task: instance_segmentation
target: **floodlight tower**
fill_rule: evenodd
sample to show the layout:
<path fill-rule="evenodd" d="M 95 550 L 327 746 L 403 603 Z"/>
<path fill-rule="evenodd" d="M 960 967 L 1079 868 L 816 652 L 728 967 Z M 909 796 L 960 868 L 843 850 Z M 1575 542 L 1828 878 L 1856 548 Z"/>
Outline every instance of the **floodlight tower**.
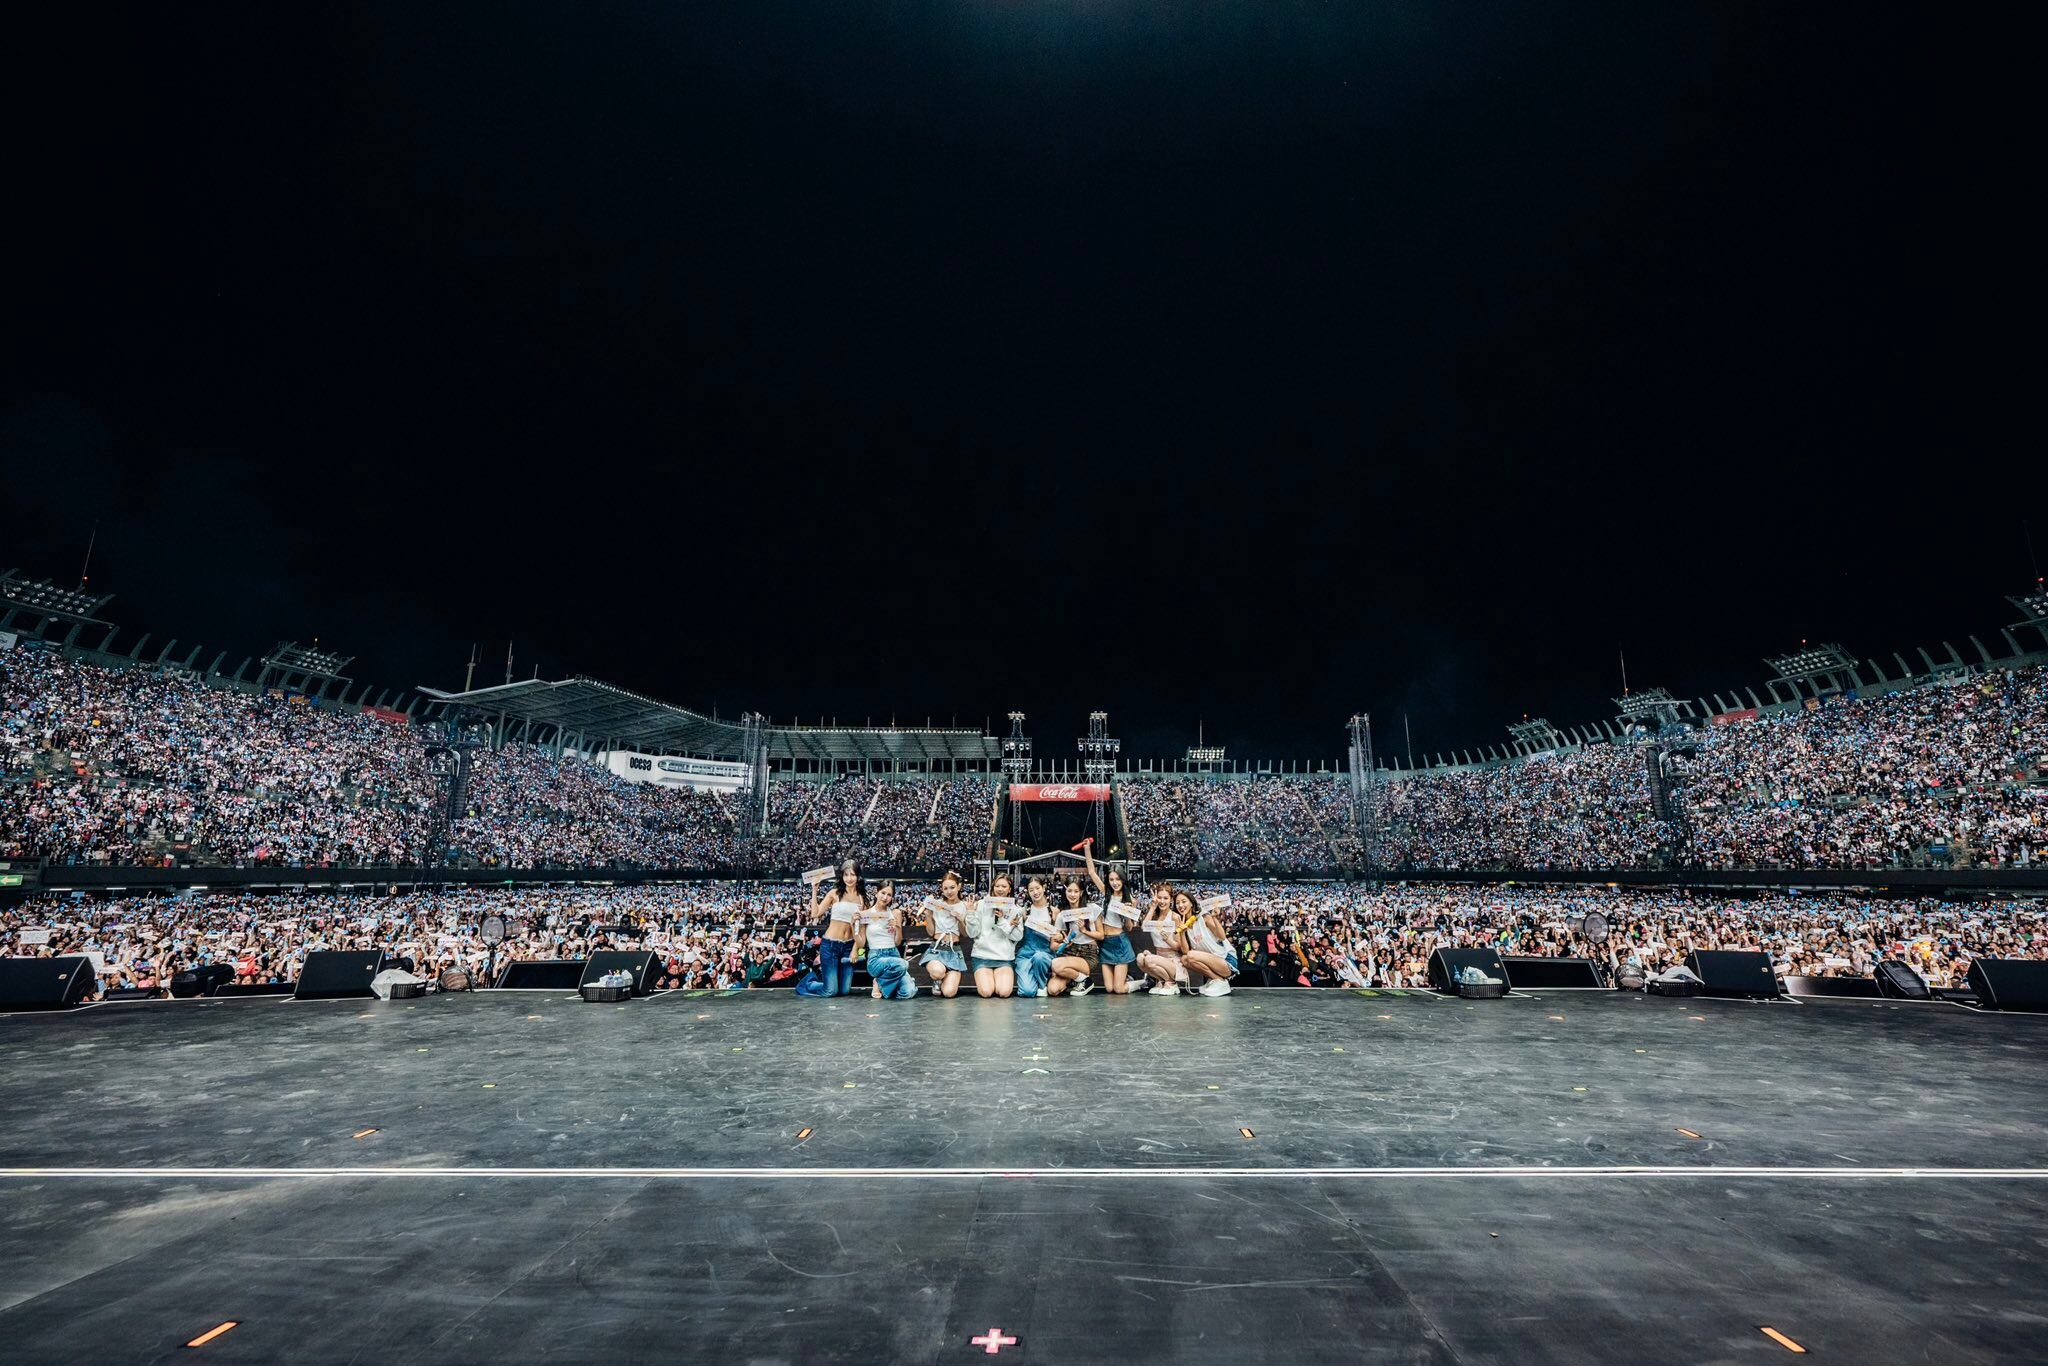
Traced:
<path fill-rule="evenodd" d="M 1005 780 L 1004 800 L 1010 815 L 1009 843 L 1015 845 L 1018 841 L 1019 810 L 1017 804 L 1009 799 L 1008 787 L 1029 780 L 1032 763 L 1032 741 L 1022 732 L 1026 715 L 1019 710 L 1007 713 L 1011 726 L 1010 734 L 1001 741 L 1002 763 Z"/>
<path fill-rule="evenodd" d="M 1108 785 L 1112 780 L 1120 751 L 1120 741 L 1107 734 L 1107 712 L 1098 710 L 1090 713 L 1088 720 L 1088 733 L 1077 740 L 1077 747 L 1082 757 L 1084 778 L 1089 784 Z M 1105 801 L 1093 801 L 1092 833 L 1098 845 L 1105 845 Z"/>
<path fill-rule="evenodd" d="M 2011 624 L 2011 631 L 2031 629 L 2042 637 L 2044 643 L 2048 643 L 2048 580 L 2037 579 L 2029 593 L 2008 596 L 2008 600 L 2021 609 L 2025 619 Z"/>

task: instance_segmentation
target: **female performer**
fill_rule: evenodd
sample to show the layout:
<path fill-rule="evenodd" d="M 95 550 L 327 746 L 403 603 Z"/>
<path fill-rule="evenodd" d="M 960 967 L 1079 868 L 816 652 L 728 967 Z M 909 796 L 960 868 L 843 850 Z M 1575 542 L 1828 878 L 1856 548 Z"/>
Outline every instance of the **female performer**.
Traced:
<path fill-rule="evenodd" d="M 1179 983 L 1186 978 L 1186 971 L 1182 964 L 1185 942 L 1174 914 L 1174 890 L 1168 882 L 1157 882 L 1152 885 L 1150 903 L 1142 926 L 1150 938 L 1151 947 L 1138 956 L 1138 965 L 1151 981 L 1151 994 L 1158 998 L 1171 998 L 1179 995 Z"/>
<path fill-rule="evenodd" d="M 923 908 L 926 929 L 933 937 L 933 943 L 923 956 L 922 963 L 930 978 L 933 990 L 947 999 L 956 997 L 962 978 L 969 971 L 961 949 L 961 939 L 969 906 L 961 900 L 962 878 L 957 871 L 949 869 L 942 875 L 937 902 L 927 899 Z"/>
<path fill-rule="evenodd" d="M 1070 992 L 1078 997 L 1094 990 L 1093 974 L 1100 950 L 1096 938 L 1101 922 L 1101 907 L 1085 900 L 1082 885 L 1078 878 L 1063 879 L 1062 904 L 1055 918 L 1057 944 L 1054 949 L 1047 989 L 1049 996 Z"/>
<path fill-rule="evenodd" d="M 867 952 L 868 970 L 874 982 L 874 993 L 878 998 L 903 1000 L 915 998 L 918 990 L 900 950 L 903 919 L 902 911 L 893 904 L 893 882 L 885 881 L 878 886 L 873 906 L 864 914 L 861 924 Z"/>
<path fill-rule="evenodd" d="M 849 859 L 841 866 L 839 884 L 833 893 L 826 893 L 827 880 L 823 879 L 813 885 L 810 909 L 813 922 L 830 915 L 820 942 L 819 976 L 824 997 L 845 996 L 851 992 L 853 972 L 852 957 L 856 926 L 866 907 L 865 891 L 856 863 Z M 829 895 L 835 897 L 829 904 L 822 899 Z"/>
<path fill-rule="evenodd" d="M 1223 996 L 1231 993 L 1230 978 L 1238 969 L 1238 959 L 1219 915 L 1203 911 L 1192 893 L 1184 889 L 1177 892 L 1174 899 L 1174 910 L 1184 932 L 1186 947 L 1183 961 L 1192 977 L 1202 978 L 1195 990 L 1203 996 Z"/>
<path fill-rule="evenodd" d="M 978 995 L 984 998 L 1012 996 L 1016 986 L 1015 957 L 1018 943 L 1022 935 L 1021 915 L 1014 906 L 1013 885 L 1008 874 L 997 874 L 992 883 L 990 896 L 978 900 L 969 914 L 968 928 L 971 939 L 973 977 Z"/>
<path fill-rule="evenodd" d="M 1128 994 L 1137 990 L 1145 980 L 1142 973 L 1134 980 L 1129 977 L 1129 966 L 1137 960 L 1127 930 L 1139 923 L 1141 917 L 1137 907 L 1132 904 L 1121 866 L 1112 864 L 1107 871 L 1107 883 L 1092 859 L 1092 837 L 1085 844 L 1087 874 L 1104 903 L 1098 927 L 1088 933 L 1099 945 L 1099 959 L 1103 970 L 1105 990 L 1111 994 Z"/>
<path fill-rule="evenodd" d="M 1044 877 L 1033 873 L 1026 882 L 1027 902 L 1024 918 L 1024 928 L 1017 952 L 1018 994 L 1029 998 L 1045 995 L 1052 970 L 1053 909 Z"/>

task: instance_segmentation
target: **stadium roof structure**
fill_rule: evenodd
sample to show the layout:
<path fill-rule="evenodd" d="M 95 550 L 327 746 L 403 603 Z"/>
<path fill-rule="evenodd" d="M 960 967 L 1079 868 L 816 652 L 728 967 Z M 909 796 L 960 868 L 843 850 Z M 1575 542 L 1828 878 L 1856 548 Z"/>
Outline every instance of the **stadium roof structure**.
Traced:
<path fill-rule="evenodd" d="M 419 691 L 443 705 L 471 707 L 491 716 L 554 731 L 558 739 L 579 739 L 584 747 L 608 746 L 722 759 L 745 757 L 744 727 L 581 676 L 553 682 L 531 679 L 454 693 L 423 687 Z M 766 727 L 760 733 L 769 760 L 925 763 L 934 760 L 995 760 L 1002 756 L 998 739 L 973 729 Z"/>

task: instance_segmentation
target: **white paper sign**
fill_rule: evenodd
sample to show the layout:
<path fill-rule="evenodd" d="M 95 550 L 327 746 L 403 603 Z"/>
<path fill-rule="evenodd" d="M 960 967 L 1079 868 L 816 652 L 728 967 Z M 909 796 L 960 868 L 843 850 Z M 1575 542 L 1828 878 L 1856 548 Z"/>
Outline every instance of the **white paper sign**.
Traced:
<path fill-rule="evenodd" d="M 1221 893 L 1202 899 L 1198 904 L 1200 909 L 1207 914 L 1217 914 L 1233 905 L 1229 893 Z"/>
<path fill-rule="evenodd" d="M 815 887 L 818 883 L 831 879 L 836 871 L 833 867 L 827 866 L 810 870 L 801 875 L 800 881 L 806 885 Z"/>
<path fill-rule="evenodd" d="M 53 933 L 49 928 L 22 929 L 18 935 L 19 942 L 24 945 L 47 945 L 50 941 Z"/>

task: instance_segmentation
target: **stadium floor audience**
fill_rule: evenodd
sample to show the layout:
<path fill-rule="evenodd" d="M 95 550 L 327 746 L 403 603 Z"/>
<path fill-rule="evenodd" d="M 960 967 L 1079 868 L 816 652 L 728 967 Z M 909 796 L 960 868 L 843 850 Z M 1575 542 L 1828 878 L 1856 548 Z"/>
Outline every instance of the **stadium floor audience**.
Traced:
<path fill-rule="evenodd" d="M 1675 965 L 1692 949 L 1756 949 L 1769 953 L 1780 975 L 1868 976 L 1879 958 L 1904 958 L 1935 986 L 1959 986 L 1975 956 L 2048 958 L 2048 901 L 1964 902 L 1827 893 L 1746 895 L 1554 886 L 1237 882 L 1194 885 L 1199 895 L 1228 890 L 1233 902 L 1227 918 L 1248 985 L 1420 987 L 1434 948 L 1490 946 L 1509 954 L 1584 955 L 1616 968 L 1633 961 L 1651 972 Z M 0 941 L 23 956 L 93 953 L 109 989 L 159 986 L 184 967 L 228 963 L 238 982 L 282 984 L 295 980 L 306 954 L 317 949 L 378 949 L 410 959 L 425 976 L 460 967 L 480 977 L 491 953 L 477 935 L 484 916 L 503 915 L 512 929 L 495 962 L 582 957 L 599 949 L 650 949 L 661 955 L 663 986 L 725 988 L 790 984 L 815 958 L 817 937 L 802 888 L 787 881 L 425 890 L 388 893 L 189 891 L 166 895 L 40 896 L 0 914 Z M 1601 911 L 1613 929 L 1598 948 L 1575 940 L 1570 925 L 1589 911 Z M 897 903 L 914 909 L 930 887 L 899 885 Z"/>

